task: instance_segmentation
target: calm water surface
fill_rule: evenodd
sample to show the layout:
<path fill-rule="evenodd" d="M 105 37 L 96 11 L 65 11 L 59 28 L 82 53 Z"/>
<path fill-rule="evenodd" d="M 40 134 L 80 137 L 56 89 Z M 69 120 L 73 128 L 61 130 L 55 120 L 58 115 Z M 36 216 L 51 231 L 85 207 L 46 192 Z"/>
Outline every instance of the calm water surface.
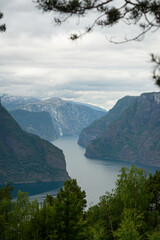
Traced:
<path fill-rule="evenodd" d="M 53 142 L 54 145 L 62 149 L 64 153 L 66 161 L 67 170 L 71 178 L 76 178 L 79 186 L 86 191 L 88 205 L 98 203 L 100 196 L 105 194 L 106 191 L 110 191 L 114 188 L 117 177 L 122 166 L 130 167 L 132 165 L 126 162 L 99 160 L 89 159 L 84 156 L 85 149 L 81 147 L 77 144 L 78 138 L 76 137 L 61 137 Z M 143 167 L 148 171 L 153 173 L 158 168 L 139 165 L 135 165 L 138 167 Z"/>

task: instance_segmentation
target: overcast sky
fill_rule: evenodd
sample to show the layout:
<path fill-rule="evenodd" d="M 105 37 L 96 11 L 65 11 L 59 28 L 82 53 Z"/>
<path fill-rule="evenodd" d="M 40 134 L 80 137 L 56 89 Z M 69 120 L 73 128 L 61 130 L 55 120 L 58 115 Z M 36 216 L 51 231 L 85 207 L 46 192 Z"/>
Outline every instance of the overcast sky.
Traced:
<path fill-rule="evenodd" d="M 150 62 L 149 52 L 158 53 L 160 38 L 159 32 L 148 34 L 142 42 L 130 42 L 126 44 L 120 44 L 116 45 L 109 42 L 107 39 L 114 35 L 117 40 L 126 35 L 130 36 L 135 33 L 135 29 L 128 29 L 127 26 L 120 26 L 101 31 L 97 29 L 93 32 L 77 42 L 74 43 L 69 40 L 69 35 L 76 30 L 79 31 L 81 26 L 76 19 L 59 27 L 55 26 L 53 22 L 54 15 L 43 13 L 36 8 L 32 0 L 0 0 L 0 9 L 4 14 L 3 22 L 7 24 L 7 31 L 0 34 L 0 94 L 7 93 L 13 95 L 18 95 L 33 96 L 42 99 L 53 97 L 60 97 L 65 99 L 88 103 L 100 106 L 109 110 L 115 103 L 120 98 L 126 95 L 139 95 L 144 92 L 159 91 L 151 78 L 152 66 Z M 93 20 L 91 15 L 90 20 Z"/>

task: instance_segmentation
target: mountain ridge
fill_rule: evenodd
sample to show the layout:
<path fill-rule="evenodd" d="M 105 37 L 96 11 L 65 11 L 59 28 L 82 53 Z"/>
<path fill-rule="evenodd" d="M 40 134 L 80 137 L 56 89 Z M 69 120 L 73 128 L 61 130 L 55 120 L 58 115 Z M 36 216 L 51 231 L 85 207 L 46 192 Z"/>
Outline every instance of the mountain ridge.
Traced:
<path fill-rule="evenodd" d="M 30 112 L 25 110 L 20 109 L 9 111 L 12 116 L 18 123 L 24 131 L 37 135 L 42 138 L 46 140 L 51 141 L 55 140 L 57 137 L 56 131 L 53 125 L 52 120 L 48 112 Z"/>
<path fill-rule="evenodd" d="M 160 166 L 160 117 L 159 119 L 160 111 L 160 93 L 144 93 L 139 97 L 136 100 L 121 116 L 119 119 L 109 125 L 102 137 L 96 139 L 91 142 L 88 146 L 86 150 L 85 156 L 94 158 L 103 159 L 112 159 L 130 162 L 135 162 L 147 165 Z"/>
<path fill-rule="evenodd" d="M 90 141 L 91 141 L 102 136 L 105 130 L 109 125 L 110 123 L 119 118 L 122 113 L 123 112 L 132 104 L 137 97 L 135 96 L 126 96 L 117 101 L 117 102 L 111 110 L 104 116 L 95 121 L 85 128 L 83 129 L 79 137 L 78 142 L 79 145 L 85 147 L 87 147 Z"/>
<path fill-rule="evenodd" d="M 84 128 L 95 120 L 105 115 L 105 110 L 99 108 L 95 109 L 96 107 L 89 104 L 73 102 L 68 100 L 64 100 L 58 97 L 54 97 L 47 99 L 41 100 L 32 98 L 33 97 L 11 96 L 3 93 L 2 98 L 2 105 L 6 106 L 8 111 L 22 109 L 31 112 L 40 112 L 44 111 L 49 113 L 52 120 L 53 126 L 55 130 L 57 137 L 62 136 L 78 136 L 82 130 Z"/>
<path fill-rule="evenodd" d="M 66 165 L 64 155 L 62 151 L 47 141 L 42 139 L 35 135 L 27 133 L 21 129 L 18 124 L 5 109 L 0 103 L 0 184 L 4 184 L 10 182 L 15 184 L 24 183 L 49 182 L 64 181 L 69 178 L 68 174 L 66 170 Z"/>
<path fill-rule="evenodd" d="M 78 136 L 82 129 L 88 125 L 96 119 L 97 119 L 105 115 L 105 112 L 98 111 L 86 106 L 65 101 L 59 98 L 52 98 L 50 99 L 45 100 L 35 103 L 31 103 L 24 105 L 21 109 L 34 112 L 45 111 L 49 112 L 50 115 L 52 119 L 53 124 L 56 130 L 58 136 Z"/>
<path fill-rule="evenodd" d="M 0 96 L 1 100 L 1 104 L 9 111 L 14 110 L 19 108 L 25 104 L 29 103 L 41 101 L 37 98 L 36 98 L 28 96 L 17 96 L 5 94 L 3 94 Z"/>

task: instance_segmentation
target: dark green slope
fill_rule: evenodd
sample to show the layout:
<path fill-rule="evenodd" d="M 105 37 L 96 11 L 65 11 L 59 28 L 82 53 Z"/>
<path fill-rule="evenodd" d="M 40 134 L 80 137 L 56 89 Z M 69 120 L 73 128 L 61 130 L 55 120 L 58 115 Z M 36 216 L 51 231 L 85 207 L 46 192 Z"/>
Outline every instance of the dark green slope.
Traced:
<path fill-rule="evenodd" d="M 149 165 L 160 166 L 160 93 L 147 93 L 141 95 L 121 116 L 118 120 L 109 125 L 102 137 L 99 138 L 91 142 L 87 148 L 85 155 L 88 157 L 104 159 L 110 159 L 126 161 L 132 162 L 136 162 Z"/>
<path fill-rule="evenodd" d="M 42 139 L 35 135 L 27 133 L 21 129 L 14 119 L 10 115 L 0 104 L 0 184 L 3 184 L 9 181 L 13 183 L 25 183 L 40 182 L 61 181 L 65 181 L 68 177 L 66 170 L 66 166 L 64 156 L 62 151 L 47 141 Z"/>
<path fill-rule="evenodd" d="M 117 102 L 113 108 L 103 117 L 96 120 L 90 125 L 88 127 L 84 128 L 80 135 L 78 142 L 78 144 L 84 147 L 87 147 L 90 141 L 91 141 L 102 136 L 105 130 L 108 126 L 110 123 L 119 118 L 122 113 L 123 112 L 134 102 L 137 97 L 133 96 L 125 96 L 125 97 L 117 101 Z"/>
<path fill-rule="evenodd" d="M 51 141 L 55 140 L 57 137 L 56 131 L 53 125 L 52 120 L 48 112 L 31 112 L 19 109 L 17 110 L 11 111 L 10 113 L 15 120 L 16 120 L 23 130 L 27 131 L 27 132 L 35 134 L 44 139 Z"/>

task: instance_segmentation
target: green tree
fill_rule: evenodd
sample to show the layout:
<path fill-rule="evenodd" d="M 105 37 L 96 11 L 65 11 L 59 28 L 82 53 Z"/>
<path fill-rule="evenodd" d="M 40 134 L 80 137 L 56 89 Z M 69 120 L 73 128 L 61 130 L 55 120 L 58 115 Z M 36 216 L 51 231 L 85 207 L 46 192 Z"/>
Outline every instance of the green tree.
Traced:
<path fill-rule="evenodd" d="M 111 193 L 107 193 L 100 198 L 100 202 L 95 206 L 91 207 L 88 211 L 88 215 L 87 215 L 90 226 L 90 230 L 93 236 L 93 240 L 107 240 L 122 239 L 126 240 L 133 239 L 140 239 L 140 236 L 144 236 L 144 233 L 148 231 L 148 227 L 150 223 L 148 220 L 148 211 L 151 197 L 149 192 L 147 190 L 147 178 L 148 176 L 144 169 L 135 168 L 135 166 L 133 166 L 129 169 L 124 166 L 121 170 L 116 183 L 115 189 L 113 189 Z M 127 230 L 131 228 L 131 231 Z"/>
<path fill-rule="evenodd" d="M 96 205 L 88 209 L 87 216 L 89 222 L 90 230 L 94 240 L 113 240 L 114 238 L 114 232 L 117 228 L 121 219 L 121 215 L 123 211 L 123 206 L 121 202 L 120 198 L 112 193 L 107 192 L 104 196 L 100 197 L 100 202 Z"/>
<path fill-rule="evenodd" d="M 13 203 L 13 207 L 11 213 L 11 222 L 8 231 L 8 238 L 11 240 L 17 239 L 18 240 L 28 240 L 30 235 L 31 224 L 31 220 L 37 210 L 38 204 L 38 203 L 36 200 L 32 202 L 29 201 L 29 197 L 27 194 L 20 191 L 19 190 L 17 197 L 17 198 Z"/>
<path fill-rule="evenodd" d="M 81 191 L 81 188 L 77 185 L 77 181 L 74 179 L 70 180 L 67 180 L 64 185 L 64 189 L 61 188 L 55 199 L 56 219 L 56 232 L 57 238 L 55 239 L 72 240 L 76 240 L 87 239 L 87 234 L 85 230 L 84 210 L 86 206 L 86 198 L 85 200 L 86 195 L 85 191 Z"/>
<path fill-rule="evenodd" d="M 55 208 L 53 204 L 51 205 L 48 203 L 47 198 L 46 198 L 39 208 L 38 206 L 37 209 L 33 215 L 32 213 L 32 217 L 30 221 L 30 237 L 29 239 L 39 240 L 43 240 L 56 239 L 54 238 L 55 228 L 55 224 L 57 220 L 56 221 L 55 212 Z"/>
<path fill-rule="evenodd" d="M 150 212 L 150 216 L 152 216 L 153 222 L 154 223 L 150 225 L 153 225 L 155 229 L 159 223 L 160 225 L 160 171 L 157 170 L 153 175 L 151 174 L 150 174 L 147 182 L 147 186 L 148 194 L 152 195 L 151 196 L 150 203 L 150 209 L 149 207 Z"/>
<path fill-rule="evenodd" d="M 133 208 L 142 212 L 146 210 L 147 209 L 149 205 L 150 197 L 148 194 L 146 187 L 147 187 L 147 179 L 148 175 L 145 170 L 141 168 L 136 168 L 133 164 L 130 169 L 125 167 L 121 167 L 120 174 L 116 182 L 116 186 L 114 190 L 115 195 L 118 195 L 121 200 L 122 203 L 124 208 Z"/>
<path fill-rule="evenodd" d="M 6 239 L 6 235 L 8 232 L 10 227 L 11 221 L 11 213 L 13 206 L 12 200 L 12 196 L 11 194 L 13 190 L 13 188 L 9 183 L 5 186 L 2 186 L 0 190 L 0 238 L 1 240 Z"/>
<path fill-rule="evenodd" d="M 139 240 L 141 239 L 140 234 L 139 232 L 141 228 L 144 223 L 143 222 L 143 216 L 141 214 L 137 214 L 137 212 L 133 209 L 124 209 L 123 213 L 123 217 L 119 227 L 114 233 L 115 238 L 119 240 Z"/>
<path fill-rule="evenodd" d="M 155 229 L 153 233 L 152 231 L 152 233 L 148 235 L 148 240 L 160 240 L 160 229 Z"/>
<path fill-rule="evenodd" d="M 131 211 L 133 211 L 133 216 L 137 216 L 138 217 L 143 215 L 144 219 L 143 225 L 141 229 L 141 235 L 145 234 L 148 230 L 150 226 L 149 225 L 149 214 L 148 210 L 150 205 L 151 195 L 147 190 L 147 184 L 148 174 L 145 170 L 141 168 L 137 168 L 133 165 L 132 165 L 131 169 L 122 167 L 120 171 L 120 175 L 118 177 L 114 191 L 113 191 L 116 197 L 117 195 L 121 202 L 122 214 L 121 213 L 122 218 L 126 221 L 127 217 L 122 217 L 127 214 L 131 214 Z M 135 228 L 135 231 L 137 231 L 137 228 Z M 135 222 L 132 223 L 136 224 Z"/>
<path fill-rule="evenodd" d="M 6 186 L 2 186 L 0 189 L 0 201 L 4 199 L 5 199 L 11 200 L 12 198 L 12 194 L 11 196 L 13 189 L 14 191 L 14 187 L 10 185 L 10 184 L 9 182 Z"/>

